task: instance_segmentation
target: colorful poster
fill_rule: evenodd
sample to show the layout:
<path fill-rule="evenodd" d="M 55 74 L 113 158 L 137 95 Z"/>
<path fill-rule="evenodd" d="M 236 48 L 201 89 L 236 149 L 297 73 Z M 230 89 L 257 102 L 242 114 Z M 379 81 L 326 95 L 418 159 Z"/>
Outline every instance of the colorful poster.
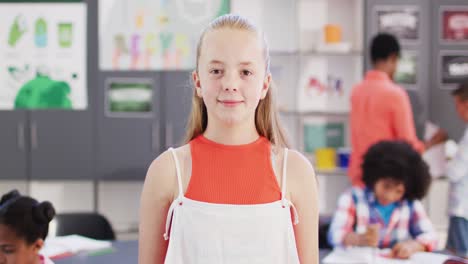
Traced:
<path fill-rule="evenodd" d="M 212 19 L 229 12 L 229 0 L 175 0 L 171 1 L 165 0 L 99 0 L 99 41 L 100 69 L 105 70 L 131 70 L 194 69 L 195 64 L 196 46 L 201 32 Z"/>
<path fill-rule="evenodd" d="M 106 105 L 107 113 L 110 116 L 116 116 L 120 117 L 125 116 L 133 117 L 140 116 L 151 116 L 153 109 L 153 84 L 150 79 L 130 78 L 121 79 L 112 78 L 107 81 Z"/>
<path fill-rule="evenodd" d="M 306 57 L 302 60 L 302 64 L 299 81 L 299 85 L 296 102 L 296 111 L 303 112 L 344 113 L 349 112 L 350 108 L 350 96 L 353 85 L 357 84 L 362 76 L 362 57 L 359 56 L 353 57 L 333 56 L 327 57 Z"/>
<path fill-rule="evenodd" d="M 417 83 L 417 65 L 418 63 L 416 54 L 409 53 L 407 52 L 403 52 L 403 53 L 399 60 L 396 73 L 395 72 L 394 78 L 395 82 L 403 84 L 407 84 L 414 85 Z"/>
<path fill-rule="evenodd" d="M 87 108 L 86 45 L 86 5 L 82 3 L 0 3 L 0 110 L 23 109 L 68 109 L 81 110 Z"/>
<path fill-rule="evenodd" d="M 447 54 L 443 54 L 441 57 L 441 67 L 442 81 L 441 79 L 442 84 L 457 84 L 468 78 L 468 54 L 463 55 Z"/>
<path fill-rule="evenodd" d="M 449 42 L 468 42 L 468 7 L 463 7 L 451 8 L 445 7 L 447 8 L 443 8 L 441 15 L 442 31 L 442 40 Z"/>
<path fill-rule="evenodd" d="M 419 38 L 420 13 L 418 8 L 414 6 L 379 6 L 375 9 L 377 20 L 377 32 L 384 32 L 389 33 L 394 35 L 398 38 L 403 41 L 417 41 Z"/>

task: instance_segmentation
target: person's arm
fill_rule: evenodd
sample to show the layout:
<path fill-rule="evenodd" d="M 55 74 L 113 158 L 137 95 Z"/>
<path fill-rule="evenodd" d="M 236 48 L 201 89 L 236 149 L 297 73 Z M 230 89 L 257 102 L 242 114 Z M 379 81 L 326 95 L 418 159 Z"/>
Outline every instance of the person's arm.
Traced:
<path fill-rule="evenodd" d="M 166 151 L 155 160 L 150 166 L 147 173 L 141 196 L 140 205 L 139 243 L 139 264 L 153 264 L 164 263 L 168 242 L 164 240 L 163 235 L 165 231 L 166 218 L 170 204 L 174 197 L 174 189 L 177 183 L 176 178 L 175 166 L 170 153 Z"/>
<path fill-rule="evenodd" d="M 468 174 L 468 129 L 459 144 L 458 151 L 454 158 L 447 164 L 447 176 L 451 182 L 458 182 L 462 178 Z"/>
<path fill-rule="evenodd" d="M 305 264 L 314 263 L 318 263 L 318 229 L 319 207 L 317 182 L 314 171 L 308 160 L 299 153 L 295 151 L 288 151 L 287 170 L 288 177 L 287 184 L 287 189 L 290 194 L 291 200 L 298 212 L 299 222 L 294 228 L 296 243 L 299 256 L 300 262 Z"/>
<path fill-rule="evenodd" d="M 389 100 L 390 105 L 391 104 L 392 108 L 391 115 L 392 113 L 393 126 L 396 138 L 396 139 L 405 140 L 415 148 L 418 152 L 422 153 L 425 149 L 425 143 L 419 140 L 417 137 L 414 125 L 413 114 L 411 107 L 409 98 L 407 94 L 404 90 L 395 90 L 395 92 Z"/>
<path fill-rule="evenodd" d="M 409 221 L 409 228 L 410 233 L 414 240 L 420 244 L 425 251 L 433 251 L 437 246 L 437 236 L 432 224 L 429 218 L 426 213 L 424 208 L 421 202 L 417 200 L 413 200 L 413 209 Z"/>
<path fill-rule="evenodd" d="M 354 202 L 352 196 L 351 190 L 349 190 L 340 195 L 337 203 L 337 207 L 331 222 L 327 236 L 328 240 L 331 245 L 335 247 L 340 246 L 345 246 L 358 245 L 361 243 L 360 239 L 360 235 L 353 232 L 353 227 L 355 223 L 356 215 L 356 210 Z"/>
<path fill-rule="evenodd" d="M 409 221 L 409 231 L 413 239 L 397 242 L 392 248 L 391 256 L 397 258 L 406 259 L 410 257 L 416 252 L 431 251 L 435 249 L 437 245 L 437 238 L 433 227 L 429 219 L 426 214 L 422 204 L 416 199 L 413 203 L 413 209 Z"/>

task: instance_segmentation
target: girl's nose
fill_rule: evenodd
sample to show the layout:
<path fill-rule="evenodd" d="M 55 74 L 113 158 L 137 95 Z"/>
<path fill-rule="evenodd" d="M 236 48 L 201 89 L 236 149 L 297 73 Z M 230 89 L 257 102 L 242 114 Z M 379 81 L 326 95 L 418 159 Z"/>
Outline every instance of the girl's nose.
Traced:
<path fill-rule="evenodd" d="M 238 89 L 238 82 L 237 78 L 239 78 L 233 73 L 228 73 L 223 77 L 223 81 L 222 83 L 224 91 L 229 92 L 236 92 Z"/>

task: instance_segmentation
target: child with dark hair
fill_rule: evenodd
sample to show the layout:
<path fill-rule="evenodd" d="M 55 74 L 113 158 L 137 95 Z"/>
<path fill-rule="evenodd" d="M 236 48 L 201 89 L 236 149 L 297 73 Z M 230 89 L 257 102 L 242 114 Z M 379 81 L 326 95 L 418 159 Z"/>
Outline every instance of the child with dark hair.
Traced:
<path fill-rule="evenodd" d="M 403 141 L 382 141 L 370 147 L 364 156 L 362 164 L 364 187 L 353 187 L 341 195 L 338 201 L 338 206 L 329 229 L 328 238 L 331 245 L 336 246 L 367 246 L 385 248 L 392 248 L 392 256 L 399 258 L 408 258 L 414 253 L 420 251 L 431 251 L 438 245 L 434 229 L 420 201 L 425 195 L 431 183 L 431 178 L 428 167 L 419 154 L 407 143 Z"/>
<path fill-rule="evenodd" d="M 468 258 L 468 201 L 466 198 L 466 194 L 468 191 L 468 125 L 459 144 L 458 151 L 454 158 L 448 164 L 446 174 L 450 181 L 450 189 L 449 212 L 450 218 L 447 243 L 447 249 L 464 258 Z M 457 89 L 452 92 L 455 102 L 456 109 L 459 116 L 464 123 L 468 124 L 468 79 L 457 88 Z"/>
<path fill-rule="evenodd" d="M 46 201 L 40 203 L 36 200 L 27 196 L 22 196 L 18 191 L 13 190 L 1 197 L 0 204 L 0 263 L 5 264 L 52 264 L 51 260 L 39 254 L 39 250 L 43 247 L 45 239 L 48 233 L 48 229 L 49 223 L 55 215 L 55 210 L 51 203 Z"/>

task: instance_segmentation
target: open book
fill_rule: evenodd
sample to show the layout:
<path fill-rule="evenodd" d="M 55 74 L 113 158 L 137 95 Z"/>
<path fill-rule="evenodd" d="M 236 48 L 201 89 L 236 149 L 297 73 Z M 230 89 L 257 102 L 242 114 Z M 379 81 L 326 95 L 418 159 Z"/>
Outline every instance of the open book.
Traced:
<path fill-rule="evenodd" d="M 39 253 L 50 258 L 57 258 L 72 255 L 83 252 L 95 252 L 107 250 L 112 250 L 112 243 L 108 241 L 102 241 L 89 238 L 77 235 L 71 235 L 67 236 L 64 236 L 49 238 L 46 239 L 44 246 Z"/>
<path fill-rule="evenodd" d="M 408 260 L 389 258 L 390 249 L 381 249 L 362 247 L 351 247 L 349 248 L 336 248 L 321 261 L 326 264 L 442 264 L 446 260 L 450 258 L 450 256 L 442 254 L 425 252 L 420 252 L 413 254 Z"/>

